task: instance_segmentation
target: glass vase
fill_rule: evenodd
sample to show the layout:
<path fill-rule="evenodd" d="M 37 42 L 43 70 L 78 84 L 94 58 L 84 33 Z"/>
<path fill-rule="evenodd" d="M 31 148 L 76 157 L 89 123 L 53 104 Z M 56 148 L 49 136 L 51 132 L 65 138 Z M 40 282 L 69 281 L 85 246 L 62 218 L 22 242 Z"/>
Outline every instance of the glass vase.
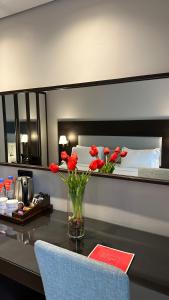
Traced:
<path fill-rule="evenodd" d="M 84 196 L 85 186 L 80 186 L 75 189 L 74 190 L 69 188 L 68 194 L 69 198 L 68 205 L 68 232 L 69 238 L 76 239 L 82 239 L 84 236 L 85 232 L 84 227 L 83 204 L 83 200 Z"/>

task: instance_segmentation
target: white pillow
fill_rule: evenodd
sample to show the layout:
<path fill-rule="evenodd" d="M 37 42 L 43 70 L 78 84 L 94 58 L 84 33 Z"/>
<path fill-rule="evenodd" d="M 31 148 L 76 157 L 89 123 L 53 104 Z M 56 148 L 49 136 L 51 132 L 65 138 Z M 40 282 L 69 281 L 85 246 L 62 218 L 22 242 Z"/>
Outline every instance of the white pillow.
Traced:
<path fill-rule="evenodd" d="M 125 147 L 123 147 L 123 150 L 128 152 L 127 156 L 121 159 L 121 164 L 120 166 L 124 168 L 159 168 L 160 164 L 160 161 L 161 153 L 159 148 L 153 149 L 147 149 L 139 150 L 129 149 Z"/>
<path fill-rule="evenodd" d="M 78 147 L 73 147 L 72 149 L 72 153 L 75 152 L 77 153 L 78 157 L 78 163 L 83 164 L 90 164 L 90 162 L 96 159 L 96 157 L 92 157 L 89 152 L 90 151 L 90 147 L 82 146 L 76 146 Z M 103 159 L 104 155 L 103 151 L 103 147 L 97 147 L 98 149 L 98 153 L 99 151 L 98 155 L 100 159 Z"/>

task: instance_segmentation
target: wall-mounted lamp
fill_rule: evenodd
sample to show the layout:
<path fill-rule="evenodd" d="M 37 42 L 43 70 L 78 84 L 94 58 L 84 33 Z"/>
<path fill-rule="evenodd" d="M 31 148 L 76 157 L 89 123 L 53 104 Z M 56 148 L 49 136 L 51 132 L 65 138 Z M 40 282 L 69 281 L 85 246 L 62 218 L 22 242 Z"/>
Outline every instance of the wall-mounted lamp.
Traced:
<path fill-rule="evenodd" d="M 59 144 L 62 144 L 63 146 L 69 143 L 68 142 L 68 141 L 65 135 L 61 135 L 59 139 Z"/>

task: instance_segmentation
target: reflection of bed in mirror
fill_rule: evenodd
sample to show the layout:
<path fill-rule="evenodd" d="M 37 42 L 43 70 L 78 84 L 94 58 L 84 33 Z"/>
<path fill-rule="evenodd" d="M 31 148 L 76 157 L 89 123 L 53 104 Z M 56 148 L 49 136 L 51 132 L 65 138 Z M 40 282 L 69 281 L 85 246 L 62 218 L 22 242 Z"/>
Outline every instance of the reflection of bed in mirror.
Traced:
<path fill-rule="evenodd" d="M 122 164 L 117 164 L 114 173 L 124 177 L 142 178 L 146 179 L 158 179 L 164 181 L 169 180 L 169 119 L 162 120 L 158 119 L 156 120 L 121 120 L 117 121 L 111 120 L 97 120 L 93 121 L 77 120 L 58 120 L 58 137 L 65 135 L 69 141 L 64 150 L 67 150 L 70 155 L 73 147 L 79 146 L 88 147 L 95 143 L 98 146 L 107 146 L 113 150 L 116 146 L 127 147 L 128 154 L 125 159 L 122 159 Z M 80 158 L 78 162 L 78 169 L 83 170 L 87 170 L 89 161 Z M 60 157 L 62 148 L 59 147 L 59 159 Z M 89 158 L 89 148 L 86 152 Z M 61 167 L 66 168 L 64 164 Z"/>
<path fill-rule="evenodd" d="M 131 176 L 140 176 L 146 174 L 145 169 L 158 169 L 161 165 L 161 157 L 162 137 L 147 137 L 125 136 L 98 136 L 78 135 L 78 145 L 72 148 L 72 152 L 76 152 L 79 158 L 77 166 L 78 170 L 84 171 L 88 170 L 89 163 L 93 160 L 89 153 L 89 147 L 93 144 L 98 146 L 99 152 L 99 157 L 104 160 L 103 149 L 104 146 L 107 146 L 113 151 L 117 145 L 124 149 L 125 147 L 128 152 L 128 157 L 117 163 L 113 174 Z M 66 169 L 66 164 L 62 162 L 62 167 Z M 144 169 L 144 173 L 140 170 Z"/>

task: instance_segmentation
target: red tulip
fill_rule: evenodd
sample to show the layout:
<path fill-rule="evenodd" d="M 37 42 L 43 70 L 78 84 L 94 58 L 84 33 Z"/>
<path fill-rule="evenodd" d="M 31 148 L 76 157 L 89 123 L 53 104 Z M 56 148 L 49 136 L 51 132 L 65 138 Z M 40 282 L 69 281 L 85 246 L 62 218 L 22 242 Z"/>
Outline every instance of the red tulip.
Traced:
<path fill-rule="evenodd" d="M 98 165 L 97 160 L 95 160 L 91 162 L 89 166 L 89 169 L 93 171 L 95 171 L 98 167 Z"/>
<path fill-rule="evenodd" d="M 49 167 L 50 171 L 54 173 L 57 173 L 59 170 L 59 166 L 57 164 L 53 163 L 51 163 Z"/>
<path fill-rule="evenodd" d="M 121 157 L 125 157 L 126 156 L 128 152 L 126 151 L 121 151 L 120 155 Z"/>
<path fill-rule="evenodd" d="M 110 157 L 110 162 L 115 162 L 118 157 L 118 153 L 116 152 L 114 152 Z"/>
<path fill-rule="evenodd" d="M 94 157 L 98 155 L 98 148 L 94 145 L 93 144 L 90 148 L 90 151 L 89 152 L 92 157 Z"/>
<path fill-rule="evenodd" d="M 76 152 L 74 152 L 71 154 L 71 158 L 75 160 L 76 161 L 78 161 L 78 156 Z"/>
<path fill-rule="evenodd" d="M 104 154 L 107 155 L 110 153 L 110 149 L 107 147 L 105 147 L 104 150 Z"/>
<path fill-rule="evenodd" d="M 68 170 L 71 171 L 75 170 L 77 163 L 77 162 L 74 158 L 70 157 L 69 158 L 67 164 Z"/>
<path fill-rule="evenodd" d="M 119 153 L 120 153 L 121 150 L 119 146 L 115 148 L 114 152 Z"/>
<path fill-rule="evenodd" d="M 69 156 L 66 151 L 62 151 L 61 154 L 61 158 L 62 160 L 67 162 L 67 161 L 69 157 Z"/>
<path fill-rule="evenodd" d="M 104 160 L 98 159 L 97 160 L 97 168 L 100 169 L 105 165 L 105 164 Z"/>

